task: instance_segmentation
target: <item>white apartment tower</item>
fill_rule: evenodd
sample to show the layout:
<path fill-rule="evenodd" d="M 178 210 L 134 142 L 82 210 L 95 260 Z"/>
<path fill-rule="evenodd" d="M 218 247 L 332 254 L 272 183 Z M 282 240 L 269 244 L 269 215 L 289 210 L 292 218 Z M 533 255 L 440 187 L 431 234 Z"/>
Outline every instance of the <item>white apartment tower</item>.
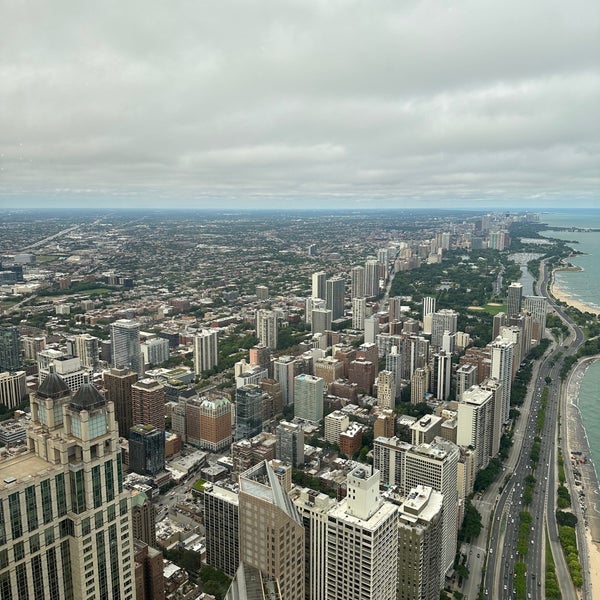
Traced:
<path fill-rule="evenodd" d="M 120 319 L 110 325 L 111 339 L 111 348 L 112 366 L 119 368 L 127 367 L 136 372 L 142 378 L 144 374 L 144 362 L 140 345 L 140 330 L 139 323 L 135 321 L 127 319 Z"/>
<path fill-rule="evenodd" d="M 307 374 L 300 374 L 294 378 L 294 390 L 293 394 L 294 400 L 294 416 L 301 419 L 317 423 L 323 418 L 323 403 L 324 381 L 321 377 L 317 377 Z"/>
<path fill-rule="evenodd" d="M 457 535 L 457 509 L 458 497 L 457 488 L 458 476 L 457 472 L 460 453 L 458 447 L 453 443 L 438 437 L 430 444 L 423 444 L 413 447 L 405 453 L 405 469 L 404 480 L 402 488 L 406 491 L 420 485 L 426 485 L 443 494 L 442 557 L 440 573 L 440 588 L 444 586 L 445 575 L 452 567 L 456 551 Z"/>
<path fill-rule="evenodd" d="M 366 310 L 366 299 L 363 297 L 356 297 L 352 299 L 352 328 L 358 330 L 362 330 L 364 327 L 365 316 Z"/>
<path fill-rule="evenodd" d="M 502 411 L 501 415 L 502 423 L 507 422 L 509 418 L 510 404 L 510 399 L 513 365 L 514 343 L 499 337 L 490 344 L 492 353 L 491 360 L 491 376 L 498 380 L 502 385 Z"/>
<path fill-rule="evenodd" d="M 278 329 L 278 321 L 276 313 L 272 311 L 264 309 L 258 309 L 256 317 L 256 329 L 260 344 L 268 347 L 272 350 L 277 349 Z"/>
<path fill-rule="evenodd" d="M 27 434 L 28 452 L 0 460 L 0 519 L 1 523 L 0 556 L 10 555 L 10 560 L 0 562 L 0 590 L 3 598 L 26 598 L 64 600 L 100 600 L 106 598 L 132 600 L 135 596 L 135 583 L 129 493 L 123 491 L 121 462 L 114 408 L 91 384 L 84 384 L 74 395 L 59 375 L 52 371 L 31 398 L 32 425 Z"/>
<path fill-rule="evenodd" d="M 478 469 L 486 468 L 492 455 L 494 419 L 494 404 L 492 391 L 482 389 L 478 386 L 474 386 L 464 391 L 458 404 L 457 419 L 457 445 L 466 447 L 473 446 L 476 450 L 476 462 Z"/>
<path fill-rule="evenodd" d="M 396 600 L 397 574 L 396 568 L 398 547 L 397 518 L 398 506 L 384 501 L 379 494 L 380 475 L 368 465 L 361 465 L 349 473 L 347 481 L 347 497 L 329 511 L 327 527 L 327 568 L 326 599 L 331 600 L 365 599 Z"/>
<path fill-rule="evenodd" d="M 216 366 L 218 362 L 218 331 L 205 329 L 200 333 L 194 336 L 193 341 L 194 371 L 198 376 L 203 372 L 209 370 Z"/>

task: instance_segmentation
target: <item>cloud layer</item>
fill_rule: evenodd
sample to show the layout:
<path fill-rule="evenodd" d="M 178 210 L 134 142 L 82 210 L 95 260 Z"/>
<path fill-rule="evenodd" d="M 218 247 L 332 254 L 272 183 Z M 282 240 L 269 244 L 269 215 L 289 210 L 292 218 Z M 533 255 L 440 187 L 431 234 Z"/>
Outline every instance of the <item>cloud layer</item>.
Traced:
<path fill-rule="evenodd" d="M 6 0 L 0 25 L 0 205 L 45 201 L 56 204 L 74 202 L 196 206 L 242 203 L 269 206 L 284 202 L 340 205 L 360 199 L 374 206 L 519 201 L 549 205 L 570 202 L 592 206 L 598 202 L 600 154 L 600 5 L 594 0 L 556 1 L 477 0 L 437 1 L 268 0 L 143 2 L 26 2 Z"/>

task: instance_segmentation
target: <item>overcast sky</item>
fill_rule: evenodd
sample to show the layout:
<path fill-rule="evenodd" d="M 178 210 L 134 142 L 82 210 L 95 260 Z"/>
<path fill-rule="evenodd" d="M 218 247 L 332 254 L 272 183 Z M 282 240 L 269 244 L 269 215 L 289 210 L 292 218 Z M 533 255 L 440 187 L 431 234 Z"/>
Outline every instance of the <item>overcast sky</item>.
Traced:
<path fill-rule="evenodd" d="M 298 207 L 509 206 L 600 206 L 600 2 L 596 0 L 363 0 L 128 1 L 102 2 L 0 0 L 0 208 L 41 204 L 48 206 Z"/>

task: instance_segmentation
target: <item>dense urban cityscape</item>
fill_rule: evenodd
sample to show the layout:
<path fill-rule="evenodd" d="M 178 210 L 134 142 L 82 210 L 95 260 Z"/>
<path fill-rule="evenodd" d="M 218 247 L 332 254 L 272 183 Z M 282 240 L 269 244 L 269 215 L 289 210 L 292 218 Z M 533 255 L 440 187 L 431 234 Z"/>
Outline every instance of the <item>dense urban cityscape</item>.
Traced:
<path fill-rule="evenodd" d="M 562 538 L 585 525 L 583 506 L 565 487 L 565 470 L 579 461 L 560 452 L 557 429 L 561 384 L 585 338 L 597 332 L 597 318 L 566 307 L 547 294 L 550 273 L 572 251 L 562 242 L 540 237 L 539 214 L 432 211 L 302 212 L 178 212 L 32 213 L 10 210 L 2 219 L 0 242 L 0 443 L 0 598 L 349 600 L 520 598 L 570 598 L 587 585 L 585 553 Z"/>

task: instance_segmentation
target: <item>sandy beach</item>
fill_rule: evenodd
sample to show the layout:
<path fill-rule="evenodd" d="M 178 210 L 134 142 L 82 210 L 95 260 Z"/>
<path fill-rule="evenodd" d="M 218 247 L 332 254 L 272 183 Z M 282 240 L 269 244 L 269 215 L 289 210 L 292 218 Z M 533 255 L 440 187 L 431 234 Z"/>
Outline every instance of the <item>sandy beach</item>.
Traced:
<path fill-rule="evenodd" d="M 596 315 L 600 315 L 600 309 L 595 308 L 573 298 L 571 294 L 559 288 L 555 282 L 554 273 L 553 273 L 551 286 L 550 288 L 550 292 L 555 299 L 559 301 L 564 302 L 582 312 L 588 312 Z"/>
<path fill-rule="evenodd" d="M 594 357 L 580 362 L 569 378 L 567 390 L 566 415 L 562 428 L 565 435 L 569 453 L 565 458 L 564 465 L 567 472 L 567 481 L 573 504 L 578 503 L 580 508 L 574 506 L 574 512 L 579 515 L 583 513 L 585 525 L 585 534 L 588 550 L 590 572 L 589 576 L 594 594 L 600 590 L 600 516 L 598 496 L 599 490 L 597 474 L 591 459 L 581 464 L 581 456 L 590 457 L 589 447 L 578 406 L 579 385 L 589 364 L 600 357 Z M 575 473 L 580 482 L 579 486 L 572 484 Z M 573 455 L 573 450 L 582 454 Z M 584 496 L 581 490 L 585 490 Z"/>

